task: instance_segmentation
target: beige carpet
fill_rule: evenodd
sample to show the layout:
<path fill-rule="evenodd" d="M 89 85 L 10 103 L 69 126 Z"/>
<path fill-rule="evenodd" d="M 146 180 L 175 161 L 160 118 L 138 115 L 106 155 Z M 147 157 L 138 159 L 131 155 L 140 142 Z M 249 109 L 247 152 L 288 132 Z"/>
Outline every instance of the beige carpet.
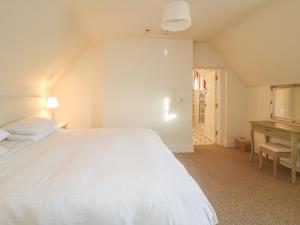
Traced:
<path fill-rule="evenodd" d="M 300 177 L 298 173 L 296 185 L 290 184 L 290 170 L 284 167 L 279 167 L 278 180 L 272 179 L 272 161 L 266 162 L 262 171 L 257 171 L 258 163 L 257 155 L 253 161 L 249 162 L 249 153 L 241 152 L 237 150 L 227 149 L 221 147 L 205 145 L 207 146 L 197 146 L 195 153 L 177 154 L 175 155 L 185 166 L 190 173 L 199 184 L 212 204 L 216 211 L 221 225 L 300 225 Z"/>

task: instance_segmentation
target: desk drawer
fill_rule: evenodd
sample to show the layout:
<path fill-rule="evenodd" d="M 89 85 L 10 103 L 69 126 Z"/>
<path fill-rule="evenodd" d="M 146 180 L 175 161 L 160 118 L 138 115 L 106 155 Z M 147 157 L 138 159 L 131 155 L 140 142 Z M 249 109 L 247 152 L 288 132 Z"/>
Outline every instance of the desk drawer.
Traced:
<path fill-rule="evenodd" d="M 286 140 L 290 140 L 291 138 L 289 133 L 281 130 L 269 128 L 257 125 L 254 127 L 255 131 L 263 133 L 267 136 L 280 138 Z"/>

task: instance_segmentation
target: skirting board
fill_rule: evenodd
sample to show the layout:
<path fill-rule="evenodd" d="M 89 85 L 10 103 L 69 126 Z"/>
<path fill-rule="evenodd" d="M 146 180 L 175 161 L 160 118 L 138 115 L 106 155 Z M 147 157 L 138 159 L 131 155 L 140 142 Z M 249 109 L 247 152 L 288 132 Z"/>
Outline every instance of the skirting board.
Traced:
<path fill-rule="evenodd" d="M 194 146 L 192 145 L 168 145 L 169 149 L 174 153 L 189 153 L 194 152 Z"/>

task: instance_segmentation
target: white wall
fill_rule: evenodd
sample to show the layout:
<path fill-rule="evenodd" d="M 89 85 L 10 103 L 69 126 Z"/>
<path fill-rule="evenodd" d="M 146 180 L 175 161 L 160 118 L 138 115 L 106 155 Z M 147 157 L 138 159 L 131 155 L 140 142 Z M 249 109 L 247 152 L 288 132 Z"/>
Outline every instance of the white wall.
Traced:
<path fill-rule="evenodd" d="M 225 83 L 225 135 L 224 147 L 231 147 L 235 146 L 234 139 L 240 136 L 247 136 L 247 131 L 246 110 L 245 110 L 247 102 L 246 99 L 247 98 L 246 87 L 237 75 L 231 70 L 227 68 L 226 72 Z"/>
<path fill-rule="evenodd" d="M 86 45 L 86 41 L 84 37 L 81 33 L 73 15 L 68 0 L 60 0 L 42 1 L 38 0 L 16 1 L 12 0 L 10 1 L 1 1 L 0 12 L 1 41 L 0 44 L 0 84 L 10 85 L 24 87 L 24 86 L 47 87 L 54 85 L 57 78 L 61 76 L 70 65 L 75 57 L 78 55 L 82 47 Z"/>
<path fill-rule="evenodd" d="M 215 49 L 214 47 L 213 47 L 209 44 L 208 43 L 194 42 L 194 68 L 208 68 L 225 67 L 226 65 L 223 59 Z"/>
<path fill-rule="evenodd" d="M 246 120 L 247 124 L 246 129 L 247 138 L 250 138 L 250 125 L 249 121 L 270 120 L 270 87 L 266 86 L 264 87 L 251 87 L 247 88 L 247 93 L 245 109 L 246 113 Z M 265 141 L 265 137 L 263 134 L 257 133 L 255 135 L 255 150 L 257 151 L 260 143 L 264 143 Z"/>
<path fill-rule="evenodd" d="M 51 111 L 45 108 L 46 104 L 46 97 L 53 94 L 53 90 L 51 89 L 44 88 L 28 87 L 12 86 L 0 84 L 0 127 L 5 124 L 25 117 L 32 116 L 40 116 L 44 117 L 51 118 Z"/>
<path fill-rule="evenodd" d="M 189 40 L 131 39 L 125 39 L 121 40 L 113 40 L 103 43 L 103 64 L 104 84 L 103 123 L 104 127 L 141 127 L 154 129 L 161 137 L 164 142 L 175 152 L 186 152 L 193 151 L 192 144 L 192 79 L 193 57 L 193 42 Z M 164 102 L 167 97 L 171 99 L 171 104 L 170 113 L 174 113 L 178 116 L 170 121 L 165 121 L 164 114 Z M 177 98 L 182 98 L 183 102 L 179 104 L 175 103 Z"/>
<path fill-rule="evenodd" d="M 70 128 L 97 128 L 102 126 L 102 83 L 101 60 L 101 50 L 100 46 L 90 46 L 74 65 L 70 71 L 60 80 L 54 90 L 54 94 L 58 99 L 61 107 L 54 111 L 55 119 L 58 121 L 67 121 Z"/>
<path fill-rule="evenodd" d="M 247 118 L 249 121 L 262 120 L 270 120 L 271 109 L 270 104 L 271 96 L 270 91 L 270 87 L 268 86 L 264 86 L 266 87 L 251 87 L 247 88 L 247 95 L 248 95 L 246 100 L 247 112 Z M 249 125 L 249 130 L 250 128 L 250 123 Z"/>
<path fill-rule="evenodd" d="M 61 0 L 41 1 L 37 0 L 17 1 L 12 0 L 10 1 L 1 1 L 0 14 L 1 39 L 0 44 L 0 98 L 7 97 L 11 98 L 11 101 L 7 103 L 5 109 L 1 108 L 2 116 L 5 112 L 10 111 L 14 119 L 20 116 L 24 116 L 26 111 L 30 112 L 30 105 L 34 108 L 40 108 L 43 116 L 52 116 L 45 108 L 45 97 L 40 101 L 29 101 L 34 96 L 39 96 L 46 97 L 53 94 L 53 88 L 58 78 L 62 76 L 70 67 L 82 49 L 86 44 L 85 39 L 75 21 L 68 0 Z M 21 112 L 14 112 L 17 108 Z M 13 108 L 14 103 L 17 106 Z"/>

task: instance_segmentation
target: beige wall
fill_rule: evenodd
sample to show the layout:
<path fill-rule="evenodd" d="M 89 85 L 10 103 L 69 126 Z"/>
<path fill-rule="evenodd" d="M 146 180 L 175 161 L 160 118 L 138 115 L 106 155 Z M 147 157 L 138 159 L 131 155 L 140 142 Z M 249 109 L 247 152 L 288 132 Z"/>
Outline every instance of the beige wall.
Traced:
<path fill-rule="evenodd" d="M 31 111 L 26 107 L 40 108 L 44 112 L 45 102 L 34 101 L 28 104 L 28 100 L 22 100 L 22 98 L 29 99 L 33 96 L 41 96 L 46 97 L 53 94 L 53 88 L 56 84 L 57 80 L 71 68 L 76 58 L 80 55 L 83 48 L 86 44 L 86 40 L 80 30 L 75 17 L 69 4 L 72 3 L 68 0 L 63 0 L 41 1 L 37 0 L 19 1 L 1 1 L 0 14 L 1 40 L 0 45 L 0 97 L 10 97 L 12 106 L 17 102 L 24 106 L 24 110 Z M 10 114 L 18 116 L 18 113 L 12 110 Z M 10 103 L 7 101 L 6 110 L 10 108 Z M 50 116 L 48 112 L 42 115 Z M 26 115 L 21 111 L 19 115 Z"/>
<path fill-rule="evenodd" d="M 50 87 L 54 85 L 57 78 L 61 76 L 69 67 L 73 60 L 85 44 L 85 40 L 77 26 L 71 11 L 67 0 L 61 0 L 41 1 L 37 0 L 19 1 L 11 0 L 11 1 L 1 1 L 0 14 L 1 40 L 0 45 L 0 84 L 5 84 L 5 86 L 17 86 L 22 89 L 32 85 L 35 88 Z"/>
<path fill-rule="evenodd" d="M 0 127 L 5 124 L 25 117 L 32 116 L 39 116 L 51 118 L 52 115 L 50 110 L 46 109 L 46 97 L 53 94 L 53 89 L 31 87 L 27 86 L 28 87 L 12 86 L 4 86 L 2 83 L 0 86 Z"/>
<path fill-rule="evenodd" d="M 237 74 L 233 71 L 227 68 L 225 79 L 225 138 L 224 145 L 227 147 L 232 147 L 236 144 L 234 140 L 236 137 L 245 136 L 247 135 L 247 130 L 245 129 L 246 123 L 246 115 L 247 111 L 245 109 L 247 105 L 246 96 L 247 98 L 246 88 L 245 84 L 241 80 Z"/>
<path fill-rule="evenodd" d="M 68 121 L 71 128 L 83 128 L 102 127 L 102 95 L 101 48 L 93 46 L 83 52 L 87 41 L 82 33 L 76 17 L 72 11 L 71 1 L 65 0 L 40 1 L 36 0 L 20 1 L 3 1 L 0 8 L 0 25 L 1 29 L 0 56 L 0 95 L 49 95 L 49 88 L 55 87 L 54 93 L 59 99 L 61 107 L 55 111 L 56 119 L 60 121 Z M 242 20 L 231 28 L 219 34 L 210 45 L 206 43 L 196 43 L 194 51 L 194 67 L 226 67 L 227 73 L 224 77 L 226 84 L 224 92 L 226 105 L 224 114 L 226 118 L 224 143 L 228 146 L 232 145 L 234 137 L 248 135 L 249 127 L 248 120 L 269 119 L 269 107 L 265 107 L 269 99 L 266 87 L 256 88 L 248 88 L 249 84 L 257 86 L 280 83 L 299 83 L 300 66 L 298 62 L 300 50 L 299 10 L 300 2 L 295 0 L 276 0 Z M 154 93 L 158 89 L 161 96 L 170 95 L 173 100 L 184 95 L 185 100 L 183 104 L 189 104 L 191 93 L 187 96 L 187 80 L 192 77 L 188 73 L 186 78 L 175 76 L 181 67 L 187 68 L 187 61 L 191 60 L 191 55 L 184 51 L 187 59 L 167 57 L 158 57 L 154 51 L 164 51 L 168 45 L 170 57 L 173 51 L 178 52 L 181 47 L 177 47 L 172 44 L 176 40 L 156 40 L 160 44 L 153 44 L 153 51 L 147 45 L 155 40 L 136 40 L 129 45 L 128 43 L 120 46 L 124 53 L 118 52 L 117 47 L 111 47 L 112 53 L 105 52 L 110 57 L 125 54 L 135 56 L 131 49 L 142 52 L 141 58 L 136 57 L 135 61 L 125 58 L 124 62 L 110 58 L 110 62 L 104 61 L 111 68 L 116 67 L 107 74 L 114 74 L 114 82 L 118 82 L 117 76 L 120 62 L 130 78 L 134 75 L 130 69 L 135 73 L 143 74 L 148 77 L 141 81 L 141 86 L 135 82 L 125 93 L 129 94 L 142 91 L 142 87 L 149 90 L 148 95 Z M 162 136 L 169 140 L 174 140 L 172 129 L 182 129 L 181 125 L 170 125 L 162 130 Z M 182 115 L 189 121 L 187 106 L 182 107 L 174 104 L 172 109 L 180 114 L 179 121 Z M 186 131 L 183 139 L 177 143 L 170 141 L 171 145 L 189 145 L 187 137 L 191 131 Z M 166 69 L 158 70 L 165 63 L 171 67 L 172 74 Z M 119 85 L 122 91 L 123 84 L 131 81 L 124 78 L 124 83 L 113 83 L 113 87 Z M 154 73 L 154 78 L 161 78 L 161 82 L 155 82 L 150 79 Z M 176 82 L 185 84 L 182 90 Z M 136 46 L 142 42 L 146 43 L 141 48 Z M 132 112 L 134 108 L 124 104 Z M 189 125 L 183 123 L 184 130 Z M 142 86 L 147 83 L 154 86 Z M 125 62 L 132 67 L 125 66 Z M 166 80 L 165 72 L 169 76 Z M 161 126 L 153 122 L 154 126 Z M 234 67 L 234 72 L 229 69 Z M 144 52 L 151 53 L 149 56 Z"/>
<path fill-rule="evenodd" d="M 98 128 L 102 126 L 102 86 L 101 55 L 101 50 L 100 46 L 92 46 L 85 50 L 83 54 L 68 73 L 60 80 L 54 90 L 54 94 L 58 99 L 60 104 L 60 108 L 55 110 L 54 114 L 57 121 L 67 121 L 70 128 Z"/>
<path fill-rule="evenodd" d="M 139 39 L 106 41 L 100 46 L 92 46 L 85 51 L 83 55 L 67 74 L 61 79 L 55 89 L 55 94 L 59 99 L 61 107 L 55 111 L 55 118 L 59 121 L 68 121 L 71 128 L 87 128 L 102 127 L 102 114 L 104 109 L 104 127 L 133 127 L 131 126 L 157 128 L 169 145 L 173 147 L 174 151 L 181 151 L 179 146 L 190 146 L 191 130 L 186 130 L 183 141 L 173 142 L 174 138 L 178 139 L 180 135 L 167 130 L 177 127 L 188 126 L 183 124 L 170 123 L 164 128 L 159 118 L 143 119 L 136 121 L 140 114 L 147 115 L 147 106 L 140 106 L 154 100 L 157 107 L 161 110 L 164 96 L 170 96 L 172 100 L 172 110 L 182 113 L 185 119 L 190 122 L 192 118 L 188 105 L 191 98 L 192 84 L 188 83 L 192 78 L 192 70 L 187 74 L 187 61 L 179 57 L 171 56 L 181 48 L 185 51 L 183 47 L 176 47 L 175 43 L 182 43 L 187 41 Z M 224 105 L 220 114 L 223 120 L 219 131 L 221 138 L 218 143 L 229 147 L 234 145 L 234 138 L 238 136 L 247 136 L 247 128 L 245 105 L 245 95 L 246 87 L 236 74 L 229 70 L 226 74 L 222 74 L 220 80 L 228 85 L 223 87 L 219 97 Z M 226 65 L 218 54 L 210 45 L 201 43 L 193 52 L 198 55 L 196 63 L 205 67 L 220 67 Z M 175 103 L 175 99 L 184 96 L 184 106 Z M 102 100 L 102 88 L 105 89 L 106 96 Z M 183 71 L 181 75 L 175 75 L 178 71 Z M 179 88 L 183 82 L 186 86 Z M 164 55 L 167 48 L 168 56 Z M 180 117 L 175 120 L 183 121 Z M 130 104 L 127 103 L 130 95 Z M 134 104 L 140 105 L 138 109 Z M 102 82 L 102 74 L 105 80 Z M 162 100 L 157 102 L 158 97 Z M 143 88 L 148 92 L 144 93 Z M 104 62 L 104 67 L 100 65 Z M 186 77 L 181 77 L 184 73 Z M 182 68 L 186 68 L 184 72 Z"/>
<path fill-rule="evenodd" d="M 214 47 L 213 47 L 209 44 L 208 43 L 194 42 L 194 68 L 205 68 L 214 67 L 212 68 L 221 67 L 225 67 L 226 65 L 223 59 L 217 51 L 216 51 Z"/>
<path fill-rule="evenodd" d="M 249 121 L 252 120 L 266 120 L 270 119 L 271 108 L 270 105 L 271 95 L 269 86 L 265 86 L 263 87 L 251 87 L 247 88 L 247 96 L 246 100 L 247 110 L 247 118 Z"/>
<path fill-rule="evenodd" d="M 246 121 L 245 119 L 246 127 L 246 136 L 244 137 L 250 138 L 250 125 L 249 121 L 270 120 L 270 115 L 271 111 L 270 102 L 271 97 L 270 93 L 270 89 L 269 85 L 264 87 L 251 87 L 247 88 L 246 107 L 245 105 L 246 117 Z M 257 151 L 259 143 L 263 143 L 265 140 L 264 135 L 257 133 L 255 136 L 256 143 L 255 144 L 255 148 Z"/>
<path fill-rule="evenodd" d="M 193 42 L 189 40 L 145 39 L 124 39 L 120 40 L 113 40 L 103 43 L 103 60 L 104 82 L 103 123 L 104 127 L 137 127 L 150 128 L 155 130 L 166 144 L 170 147 L 172 151 L 181 152 L 186 152 L 193 151 L 192 142 L 192 80 L 193 58 Z M 170 98 L 170 108 L 169 113 L 178 115 L 171 121 L 165 121 L 165 98 Z M 184 100 L 180 103 L 176 102 L 177 97 Z"/>
<path fill-rule="evenodd" d="M 69 0 L 63 0 L 41 1 L 37 0 L 19 1 L 1 1 L 0 14 L 1 40 L 0 45 L 0 98 L 5 97 L 10 97 L 11 101 L 7 104 L 5 109 L 1 109 L 2 113 L 11 110 L 12 118 L 26 115 L 25 111 L 30 111 L 28 107 L 36 108 L 40 107 L 43 116 L 50 116 L 49 111 L 45 111 L 45 98 L 37 104 L 35 100 L 32 106 L 29 100 L 22 100 L 22 97 L 29 99 L 34 96 L 41 96 L 46 97 L 53 94 L 53 88 L 58 80 L 72 65 L 75 58 L 79 55 L 81 50 L 85 44 L 85 39 L 78 28 L 68 4 Z M 17 102 L 24 106 L 24 113 L 19 106 L 20 113 L 16 112 L 17 107 L 12 106 Z"/>

